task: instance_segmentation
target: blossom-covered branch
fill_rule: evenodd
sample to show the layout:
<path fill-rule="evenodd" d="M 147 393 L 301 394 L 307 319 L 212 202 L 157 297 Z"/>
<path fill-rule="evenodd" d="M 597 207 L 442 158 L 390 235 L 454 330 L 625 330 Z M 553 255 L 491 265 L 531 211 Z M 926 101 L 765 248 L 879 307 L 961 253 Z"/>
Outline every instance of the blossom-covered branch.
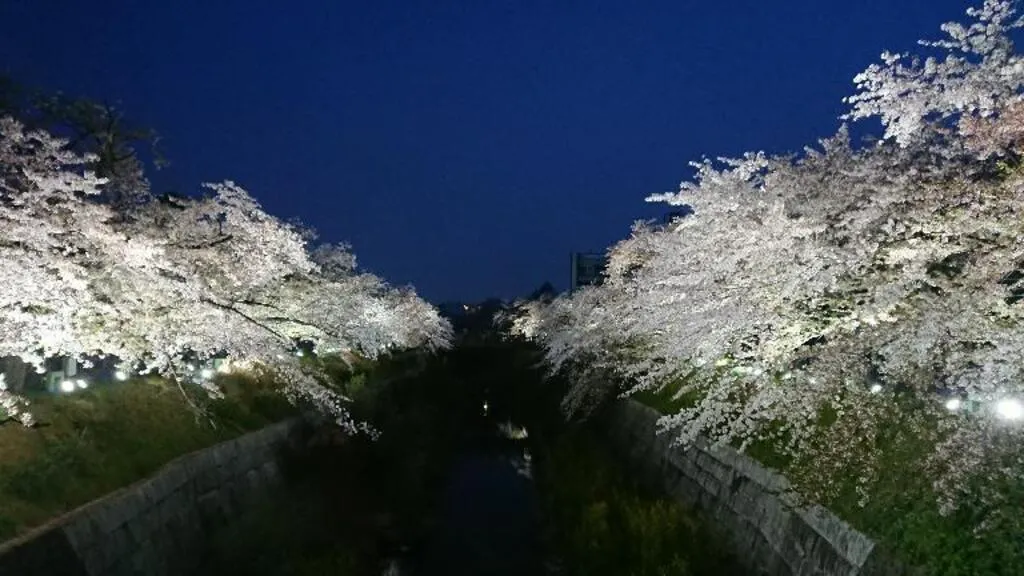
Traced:
<path fill-rule="evenodd" d="M 280 371 L 281 381 L 289 384 L 289 396 L 335 412 L 338 422 L 352 428 L 343 400 L 322 386 L 325 377 L 308 372 L 291 353 L 297 342 L 311 342 L 319 353 L 357 353 L 371 358 L 393 348 L 444 347 L 450 343 L 450 325 L 411 290 L 392 288 L 375 276 L 355 271 L 355 258 L 344 244 L 310 250 L 307 231 L 267 214 L 253 197 L 232 181 L 208 185 L 204 198 L 154 198 L 135 204 L 128 213 L 98 201 L 104 181 L 87 171 L 90 159 L 72 152 L 66 142 L 45 132 L 25 130 L 15 119 L 0 120 L 0 356 L 16 356 L 39 366 L 47 356 L 115 355 L 126 365 L 171 376 L 186 372 L 186 357 L 224 355 L 231 359 Z M 4 397 L 5 409 L 14 406 Z"/>
<path fill-rule="evenodd" d="M 798 462 L 808 462 L 805 487 L 819 496 L 828 492 L 843 467 L 857 463 L 864 492 L 879 472 L 873 439 L 895 420 L 914 427 L 916 436 L 933 439 L 934 450 L 918 463 L 933 479 L 944 511 L 964 501 L 992 503 L 1003 496 L 987 488 L 1007 479 L 1023 481 L 1020 405 L 1024 398 L 1024 336 L 1021 299 L 1024 295 L 1024 170 L 1018 169 L 1024 64 L 1008 35 L 1021 24 L 1010 1 L 989 0 L 969 13 L 974 23 L 944 25 L 948 40 L 924 43 L 946 57 L 925 59 L 888 55 L 857 77 L 849 119 L 880 117 L 887 131 L 880 145 L 857 148 L 845 129 L 794 157 L 751 153 L 739 158 L 695 162 L 696 175 L 676 192 L 651 196 L 649 201 L 692 206 L 695 213 L 665 227 L 635 226 L 632 236 L 611 248 L 605 284 L 561 297 L 548 306 L 527 306 L 514 327 L 544 344 L 551 370 L 572 372 L 576 383 L 565 402 L 568 411 L 586 410 L 607 393 L 609 378 L 627 383 L 618 393 L 629 394 L 675 382 L 686 407 L 660 422 L 686 444 L 701 436 L 743 447 L 767 439 Z"/>

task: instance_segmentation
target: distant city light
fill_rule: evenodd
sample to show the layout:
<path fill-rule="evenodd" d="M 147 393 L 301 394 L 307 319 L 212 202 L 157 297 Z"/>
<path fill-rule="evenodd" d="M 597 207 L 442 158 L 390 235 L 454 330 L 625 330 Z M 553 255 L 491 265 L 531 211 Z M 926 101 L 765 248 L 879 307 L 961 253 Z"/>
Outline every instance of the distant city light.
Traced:
<path fill-rule="evenodd" d="M 125 381 L 128 379 L 128 375 L 125 371 L 119 370 L 117 370 L 114 375 L 115 379 L 119 381 Z"/>
<path fill-rule="evenodd" d="M 883 389 L 882 385 L 877 383 L 873 385 L 872 385 L 870 389 L 871 394 L 876 394 L 880 393 Z"/>
<path fill-rule="evenodd" d="M 498 424 L 498 428 L 504 437 L 515 440 L 519 440 L 528 438 L 528 432 L 526 428 L 512 423 L 511 420 Z"/>
<path fill-rule="evenodd" d="M 1020 401 L 1014 398 L 1005 398 L 997 401 L 995 408 L 997 414 L 1002 418 L 1008 420 L 1019 420 L 1024 418 L 1024 405 L 1022 405 Z"/>
<path fill-rule="evenodd" d="M 962 405 L 962 401 L 958 398 L 953 397 L 946 401 L 944 405 L 948 411 L 954 412 L 960 409 Z"/>
<path fill-rule="evenodd" d="M 64 392 L 73 392 L 75 389 L 75 382 L 71 380 L 63 380 L 60 385 L 60 389 Z"/>

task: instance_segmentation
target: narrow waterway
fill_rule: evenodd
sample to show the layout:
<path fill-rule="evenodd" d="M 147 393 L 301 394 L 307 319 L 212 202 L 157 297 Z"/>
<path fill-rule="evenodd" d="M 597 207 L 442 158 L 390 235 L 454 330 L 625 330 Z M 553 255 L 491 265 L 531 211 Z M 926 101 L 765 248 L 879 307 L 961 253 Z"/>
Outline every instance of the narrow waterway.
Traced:
<path fill-rule="evenodd" d="M 499 576 L 535 575 L 542 573 L 538 539 L 536 495 L 529 473 L 529 465 L 521 451 L 491 449 L 472 452 L 462 456 L 455 465 L 444 494 L 439 525 L 434 535 L 428 542 L 424 557 L 423 574 L 434 576 L 450 575 Z"/>
<path fill-rule="evenodd" d="M 674 502 L 636 487 L 630 471 L 610 453 L 598 427 L 565 424 L 558 408 L 559 390 L 537 373 L 531 355 L 499 347 L 453 350 L 403 379 L 395 379 L 375 390 L 363 413 L 383 432 L 377 440 L 339 435 L 295 461 L 295 481 L 265 509 L 258 509 L 218 540 L 208 574 L 387 576 L 618 576 L 631 573 L 682 576 L 733 574 L 730 563 L 722 558 L 716 540 L 705 534 L 699 521 Z"/>

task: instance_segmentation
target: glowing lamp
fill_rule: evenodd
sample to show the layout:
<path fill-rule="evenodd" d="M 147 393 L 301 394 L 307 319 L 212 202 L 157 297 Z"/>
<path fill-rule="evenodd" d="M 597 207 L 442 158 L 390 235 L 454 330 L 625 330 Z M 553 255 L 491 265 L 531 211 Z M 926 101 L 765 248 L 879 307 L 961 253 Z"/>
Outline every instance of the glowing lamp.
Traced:
<path fill-rule="evenodd" d="M 998 401 L 995 406 L 995 410 L 998 416 L 1006 420 L 1019 420 L 1024 418 L 1024 405 L 1022 405 L 1020 401 L 1014 398 L 1005 398 Z"/>

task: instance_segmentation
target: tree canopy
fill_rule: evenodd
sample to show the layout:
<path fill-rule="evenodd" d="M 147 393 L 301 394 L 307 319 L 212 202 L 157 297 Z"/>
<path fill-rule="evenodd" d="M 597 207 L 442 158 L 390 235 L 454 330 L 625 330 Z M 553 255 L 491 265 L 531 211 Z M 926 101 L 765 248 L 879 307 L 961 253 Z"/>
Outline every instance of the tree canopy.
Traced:
<path fill-rule="evenodd" d="M 610 394 L 632 394 L 676 382 L 687 406 L 660 421 L 684 445 L 701 436 L 743 447 L 768 439 L 806 466 L 805 489 L 820 495 L 834 488 L 836 475 L 856 462 L 863 498 L 879 473 L 877 441 L 896 420 L 932 442 L 933 453 L 922 455 L 919 472 L 931 475 L 944 512 L 970 501 L 987 510 L 1007 497 L 1001 482 L 1024 480 L 1024 427 L 1024 333 L 1021 322 L 1024 173 L 1020 166 L 1024 129 L 1024 62 L 1015 50 L 1010 34 L 1022 24 L 1011 1 L 986 0 L 982 7 L 969 10 L 970 24 L 944 24 L 945 40 L 922 43 L 930 55 L 886 54 L 857 77 L 846 120 L 878 118 L 885 130 L 878 142 L 851 144 L 846 127 L 797 155 L 772 155 L 761 152 L 692 163 L 697 173 L 674 193 L 652 195 L 647 201 L 692 207 L 693 214 L 660 227 L 638 222 L 631 236 L 611 248 L 606 283 L 559 297 L 549 306 L 533 303 L 523 308 L 514 329 L 543 343 L 551 370 L 574 375 L 575 385 L 563 402 L 568 413 L 585 413 Z"/>
<path fill-rule="evenodd" d="M 0 357 L 17 356 L 40 367 L 47 356 L 63 355 L 83 359 L 97 355 L 118 357 L 127 368 L 175 377 L 186 375 L 187 358 L 226 355 L 231 362 L 274 372 L 294 400 L 315 404 L 348 428 L 355 428 L 344 407 L 345 398 L 324 384 L 325 378 L 294 355 L 297 342 L 310 342 L 317 353 L 359 354 L 371 358 L 394 348 L 448 346 L 451 326 L 411 289 L 394 289 L 376 276 L 356 271 L 354 256 L 346 245 L 310 246 L 311 231 L 268 214 L 250 194 L 232 181 L 205 185 L 203 196 L 153 198 L 143 183 L 121 180 L 135 200 L 129 203 L 100 201 L 113 175 L 101 176 L 103 148 L 95 153 L 80 153 L 71 142 L 8 116 L 0 120 Z M 0 389 L 6 411 L 29 423 L 31 418 L 11 392 Z"/>

